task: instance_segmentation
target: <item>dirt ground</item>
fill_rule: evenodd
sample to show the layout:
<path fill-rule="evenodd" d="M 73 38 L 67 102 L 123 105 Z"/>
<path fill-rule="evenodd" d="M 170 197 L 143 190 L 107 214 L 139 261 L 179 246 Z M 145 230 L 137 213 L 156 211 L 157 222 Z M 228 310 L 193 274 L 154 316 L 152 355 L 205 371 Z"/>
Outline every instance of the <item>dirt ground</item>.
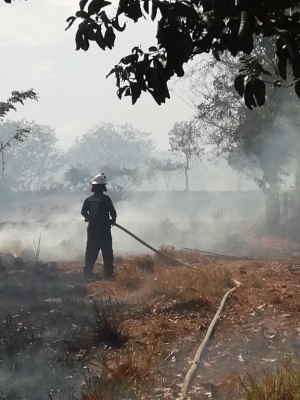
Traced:
<path fill-rule="evenodd" d="M 80 398 L 97 400 L 119 398 L 177 399 L 186 373 L 225 292 L 233 287 L 232 280 L 238 280 L 242 284 L 229 298 L 200 364 L 190 395 L 190 399 L 219 398 L 221 391 L 230 381 L 233 371 L 244 373 L 257 369 L 275 368 L 286 355 L 298 356 L 300 351 L 300 258 L 298 246 L 275 237 L 247 238 L 248 242 L 265 248 L 265 255 L 258 258 L 228 257 L 189 251 L 177 251 L 171 247 L 163 249 L 174 257 L 192 264 L 195 268 L 170 265 L 155 256 L 116 258 L 116 281 L 87 281 L 82 278 L 80 263 L 29 263 L 10 254 L 0 265 L 0 391 L 5 399 L 57 399 Z M 111 383 L 120 391 L 113 397 Z M 98 262 L 96 270 L 101 273 L 102 267 Z"/>

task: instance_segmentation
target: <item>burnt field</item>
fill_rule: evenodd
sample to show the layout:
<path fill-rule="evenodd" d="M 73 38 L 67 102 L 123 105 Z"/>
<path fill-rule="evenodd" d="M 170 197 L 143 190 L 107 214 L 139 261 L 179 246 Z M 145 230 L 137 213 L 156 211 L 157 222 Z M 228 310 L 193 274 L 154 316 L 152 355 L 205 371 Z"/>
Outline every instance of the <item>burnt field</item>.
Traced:
<path fill-rule="evenodd" d="M 253 371 L 253 367 L 270 371 L 281 365 L 283 356 L 297 357 L 300 346 L 300 295 L 299 254 L 295 245 L 289 247 L 289 256 L 284 250 L 289 245 L 274 238 L 263 238 L 267 256 L 255 259 L 212 255 L 166 247 L 161 249 L 176 258 L 192 264 L 197 268 L 181 267 L 170 264 L 159 258 L 148 256 L 116 258 L 117 276 L 114 282 L 82 280 L 80 263 L 30 262 L 11 254 L 2 260 L 0 276 L 0 362 L 1 374 L 0 387 L 4 399 L 80 399 L 91 400 L 164 398 L 177 399 L 186 373 L 225 292 L 233 286 L 232 279 L 238 279 L 242 284 L 229 299 L 201 361 L 198 373 L 190 393 L 190 399 L 223 398 L 242 399 L 242 390 L 235 380 L 237 375 Z M 273 247 L 275 257 L 269 257 Z M 101 263 L 96 270 L 101 273 Z"/>

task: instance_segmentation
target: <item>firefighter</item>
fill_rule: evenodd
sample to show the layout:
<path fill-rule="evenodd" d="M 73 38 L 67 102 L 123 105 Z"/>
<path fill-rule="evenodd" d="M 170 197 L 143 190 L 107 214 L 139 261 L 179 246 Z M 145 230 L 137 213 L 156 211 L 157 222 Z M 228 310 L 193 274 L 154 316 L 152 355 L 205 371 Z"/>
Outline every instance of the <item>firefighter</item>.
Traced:
<path fill-rule="evenodd" d="M 108 182 L 105 175 L 102 172 L 94 177 L 91 182 L 93 194 L 84 201 L 81 213 L 88 225 L 87 230 L 87 240 L 85 257 L 84 276 L 87 277 L 94 277 L 93 269 L 101 249 L 103 259 L 105 278 L 110 279 L 114 277 L 113 252 L 112 245 L 111 226 L 115 224 L 116 220 L 117 214 L 111 199 L 107 194 L 107 190 L 106 186 Z"/>

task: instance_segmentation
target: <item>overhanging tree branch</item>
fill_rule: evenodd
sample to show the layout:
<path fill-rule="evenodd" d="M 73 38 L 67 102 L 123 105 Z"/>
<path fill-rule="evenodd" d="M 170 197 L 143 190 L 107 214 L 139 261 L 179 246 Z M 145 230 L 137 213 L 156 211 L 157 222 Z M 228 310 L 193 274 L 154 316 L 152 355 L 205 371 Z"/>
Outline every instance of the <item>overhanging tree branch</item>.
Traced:
<path fill-rule="evenodd" d="M 294 79 L 289 83 L 295 86 L 295 93 L 300 97 L 300 57 L 300 24 L 299 11 L 300 1 L 296 0 L 190 0 L 180 1 L 164 0 L 119 0 L 116 13 L 110 18 L 106 10 L 112 3 L 104 0 L 80 0 L 77 13 L 67 19 L 68 25 L 67 30 L 78 19 L 80 19 L 75 39 L 77 50 L 88 51 L 91 42 L 95 42 L 103 50 L 114 48 L 117 32 L 123 32 L 126 28 L 126 23 L 120 26 L 119 19 L 125 16 L 136 23 L 147 14 L 154 20 L 159 20 L 156 38 L 157 43 L 146 51 L 134 46 L 131 53 L 121 59 L 108 75 L 114 74 L 116 78 L 117 93 L 118 97 L 131 96 L 134 105 L 143 92 L 149 92 L 160 106 L 170 96 L 167 83 L 175 75 L 181 78 L 184 74 L 183 65 L 199 55 L 211 52 L 218 63 L 226 50 L 235 58 L 241 58 L 242 63 L 241 72 L 235 85 L 239 95 L 243 97 L 248 108 L 260 107 L 264 104 L 266 96 L 262 75 L 273 76 L 273 68 L 264 69 L 259 61 L 253 57 L 254 48 L 264 49 L 264 41 L 255 42 L 255 37 L 262 38 L 268 37 L 274 39 L 272 54 L 276 59 L 275 71 L 283 80 L 287 79 L 287 63 L 291 65 Z"/>
<path fill-rule="evenodd" d="M 20 104 L 24 105 L 24 101 L 30 99 L 28 100 L 33 100 L 38 101 L 38 96 L 33 89 L 25 91 L 13 91 L 9 99 L 5 102 L 0 102 L 0 121 L 12 110 L 17 111 L 16 105 Z M 1 140 L 0 136 L 0 151 L 2 162 L 2 171 L 4 170 L 5 164 L 4 151 L 9 147 L 11 147 L 11 141 L 16 140 L 22 142 L 30 132 L 30 128 L 17 128 L 15 135 L 10 138 L 9 140 L 5 141 Z"/>

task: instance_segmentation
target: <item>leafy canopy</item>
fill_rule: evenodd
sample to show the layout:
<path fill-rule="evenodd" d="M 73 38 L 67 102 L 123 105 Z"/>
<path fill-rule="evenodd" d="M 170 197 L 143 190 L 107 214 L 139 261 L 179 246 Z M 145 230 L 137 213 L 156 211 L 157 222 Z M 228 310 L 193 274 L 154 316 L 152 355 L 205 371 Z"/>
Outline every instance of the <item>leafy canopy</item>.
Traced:
<path fill-rule="evenodd" d="M 25 91 L 13 91 L 10 98 L 5 102 L 0 102 L 0 122 L 4 119 L 10 111 L 16 111 L 16 105 L 20 104 L 24 105 L 24 101 L 28 99 L 38 101 L 38 96 L 32 89 Z M 17 127 L 14 133 L 11 137 L 3 139 L 1 131 L 0 133 L 0 152 L 2 159 L 2 171 L 4 170 L 5 162 L 4 155 L 4 151 L 9 147 L 11 147 L 11 141 L 16 140 L 19 142 L 23 142 L 24 138 L 30 133 L 30 129 L 24 126 L 21 128 Z M 4 0 L 8 3 L 9 1 Z"/>
<path fill-rule="evenodd" d="M 292 78 L 285 86 L 294 85 L 296 93 L 300 98 L 300 25 L 299 0 L 164 0 L 119 0 L 117 9 L 113 17 L 109 16 L 106 11 L 111 2 L 104 0 L 80 0 L 77 13 L 67 19 L 68 29 L 78 18 L 82 19 L 76 34 L 76 50 L 88 50 L 91 42 L 95 42 L 103 50 L 114 48 L 116 33 L 124 31 L 127 25 L 118 23 L 122 15 L 137 23 L 144 15 L 150 15 L 152 20 L 157 20 L 156 46 L 150 47 L 146 53 L 138 47 L 134 47 L 131 54 L 122 58 L 109 74 L 115 74 L 118 97 L 131 96 L 134 105 L 143 91 L 150 93 L 159 105 L 165 102 L 170 97 L 167 83 L 175 74 L 181 78 L 184 74 L 183 65 L 199 54 L 211 52 L 218 61 L 227 50 L 233 57 L 241 57 L 242 64 L 240 74 L 236 79 L 234 85 L 239 95 L 244 97 L 248 109 L 261 106 L 265 103 L 265 86 L 267 82 L 275 86 L 283 86 L 283 82 L 288 78 L 287 65 L 291 66 Z M 254 43 L 255 37 L 269 37 L 274 39 L 273 53 L 275 65 L 274 71 L 264 69 L 257 59 L 251 55 L 255 46 L 263 46 L 263 42 Z M 280 76 L 280 80 L 272 78 L 274 72 Z M 269 75 L 268 82 L 264 79 Z"/>
<path fill-rule="evenodd" d="M 61 168 L 65 165 L 65 160 L 62 152 L 58 146 L 58 139 L 53 129 L 46 125 L 41 125 L 33 121 L 20 120 L 22 121 L 5 121 L 0 124 L 1 137 L 6 141 L 13 137 L 18 130 L 28 132 L 27 140 L 19 140 L 15 142 L 13 146 L 8 146 L 5 153 L 6 161 L 5 172 L 0 175 L 0 179 L 5 178 L 9 178 L 9 186 L 11 190 L 39 190 L 44 186 L 48 186 L 51 181 L 60 175 Z"/>

